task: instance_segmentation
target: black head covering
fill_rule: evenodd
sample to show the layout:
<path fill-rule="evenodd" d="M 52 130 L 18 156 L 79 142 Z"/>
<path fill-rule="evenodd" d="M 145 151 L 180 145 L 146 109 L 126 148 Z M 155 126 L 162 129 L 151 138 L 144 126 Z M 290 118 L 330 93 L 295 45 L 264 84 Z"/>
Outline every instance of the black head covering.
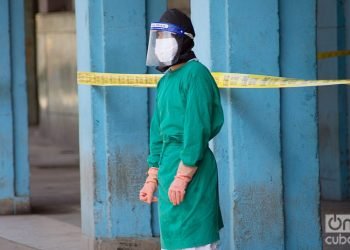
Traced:
<path fill-rule="evenodd" d="M 158 66 L 157 69 L 162 72 L 166 71 L 170 67 L 173 65 L 186 62 L 196 57 L 192 49 L 194 45 L 194 41 L 186 35 L 182 36 L 174 35 L 175 39 L 177 40 L 179 49 L 172 65 L 164 66 Z M 185 14 L 177 9 L 169 9 L 160 17 L 160 22 L 173 24 L 183 29 L 184 31 L 193 35 L 194 38 L 195 32 L 190 18 Z"/>

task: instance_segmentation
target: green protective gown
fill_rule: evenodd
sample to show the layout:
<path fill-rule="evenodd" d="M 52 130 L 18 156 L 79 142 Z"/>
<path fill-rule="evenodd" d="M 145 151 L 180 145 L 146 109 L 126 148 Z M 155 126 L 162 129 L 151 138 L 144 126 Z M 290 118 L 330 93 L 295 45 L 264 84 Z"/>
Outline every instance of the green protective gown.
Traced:
<path fill-rule="evenodd" d="M 196 60 L 191 60 L 175 71 L 169 70 L 160 80 L 157 85 L 156 104 L 150 127 L 150 153 L 147 159 L 149 167 L 159 167 L 158 176 L 158 202 L 161 248 L 169 250 L 187 248 L 205 245 L 219 240 L 219 231 L 223 226 L 219 204 L 218 185 L 218 177 L 216 161 L 208 143 L 214 137 L 219 133 L 224 121 L 219 90 L 211 74 L 206 67 Z M 174 206 L 170 201 L 168 195 L 169 186 L 173 181 L 181 159 L 186 166 L 198 166 L 197 171 L 186 190 L 184 201 L 180 205 Z"/>

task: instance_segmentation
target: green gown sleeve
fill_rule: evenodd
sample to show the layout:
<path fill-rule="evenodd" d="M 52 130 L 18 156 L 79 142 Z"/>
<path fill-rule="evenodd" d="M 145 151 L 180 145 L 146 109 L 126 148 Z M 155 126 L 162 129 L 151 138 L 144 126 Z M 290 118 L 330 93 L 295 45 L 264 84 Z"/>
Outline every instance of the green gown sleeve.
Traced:
<path fill-rule="evenodd" d="M 201 71 L 194 75 L 189 82 L 189 86 L 187 89 L 186 107 L 184 117 L 183 148 L 180 154 L 180 158 L 185 165 L 190 166 L 196 166 L 198 161 L 200 161 L 203 157 L 209 141 L 211 139 L 212 125 L 213 103 L 216 96 L 217 87 L 215 82 L 209 73 Z"/>
<path fill-rule="evenodd" d="M 163 141 L 161 135 L 160 136 L 159 121 L 158 107 L 157 102 L 156 102 L 153 115 L 151 120 L 150 129 L 150 146 L 149 144 L 150 149 L 150 153 L 147 159 L 148 166 L 151 167 L 159 167 L 158 163 L 159 161 L 162 148 Z"/>

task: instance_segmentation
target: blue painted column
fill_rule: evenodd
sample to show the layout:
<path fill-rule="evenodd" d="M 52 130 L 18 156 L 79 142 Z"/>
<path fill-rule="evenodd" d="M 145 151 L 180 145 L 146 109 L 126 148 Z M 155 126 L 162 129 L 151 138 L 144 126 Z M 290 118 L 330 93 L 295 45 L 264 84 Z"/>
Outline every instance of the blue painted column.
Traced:
<path fill-rule="evenodd" d="M 167 6 L 168 0 L 146 0 L 146 37 L 147 43 L 149 38 L 149 30 L 151 22 L 159 21 L 159 19 L 163 13 L 167 10 Z M 150 124 L 152 116 L 154 112 L 156 92 L 156 88 L 147 88 L 148 96 L 148 129 Z M 160 234 L 158 215 L 158 203 L 153 203 L 151 208 L 152 216 L 152 234 L 155 236 L 159 236 Z M 154 68 L 156 67 L 147 67 L 147 73 L 155 74 L 161 73 Z M 156 192 L 156 197 L 158 194 Z M 149 141 L 149 136 L 148 139 Z"/>
<path fill-rule="evenodd" d="M 350 13 L 350 1 L 345 1 L 344 3 L 344 7 L 343 12 L 344 10 L 345 24 L 345 39 L 346 43 L 345 46 L 346 48 L 350 48 L 350 16 L 346 13 Z M 348 145 L 348 149 L 349 151 L 347 155 L 349 156 L 350 148 L 350 114 L 349 109 L 348 107 L 347 124 L 348 133 L 347 131 L 348 142 L 347 145 Z M 348 57 L 345 57 L 346 63 L 345 61 L 346 69 L 346 78 L 350 80 L 350 56 L 346 56 Z M 347 86 L 347 102 L 349 106 L 350 104 L 350 86 Z M 348 195 L 350 198 L 350 183 L 349 179 L 347 183 L 348 189 Z M 350 176 L 350 167 L 348 164 L 348 172 Z"/>
<path fill-rule="evenodd" d="M 340 179 L 340 183 L 342 194 L 342 198 L 345 199 L 350 196 L 349 189 L 349 168 L 350 164 L 349 147 L 348 140 L 350 124 L 348 124 L 349 109 L 348 96 L 348 86 L 343 85 L 338 87 L 338 96 L 339 118 L 339 151 Z M 338 24 L 337 37 L 337 44 L 338 50 L 346 50 L 346 23 L 345 0 L 337 0 L 337 20 Z M 346 58 L 343 56 L 337 58 L 338 62 L 338 79 L 346 79 L 346 73 L 347 63 Z"/>
<path fill-rule="evenodd" d="M 280 95 L 278 89 L 258 90 L 227 89 L 221 91 L 222 102 L 225 114 L 225 125 L 214 143 L 214 151 L 218 161 L 221 203 L 225 225 L 222 235 L 221 249 L 284 249 L 284 236 L 282 192 L 281 146 L 280 135 Z M 278 0 L 260 1 L 240 1 L 236 0 L 206 1 L 191 1 L 192 16 L 197 34 L 196 44 L 196 52 L 200 59 L 214 71 L 219 71 L 279 75 L 279 27 Z"/>
<path fill-rule="evenodd" d="M 318 103 L 319 145 L 320 173 L 321 195 L 322 199 L 337 200 L 341 200 L 346 198 L 348 194 L 348 180 L 347 145 L 348 143 L 346 138 L 347 130 L 347 123 L 346 119 L 347 109 L 346 91 L 347 86 L 326 86 L 318 89 Z M 318 52 L 344 49 L 344 42 L 345 38 L 344 29 L 344 9 L 340 0 L 335 1 L 321 0 L 317 0 L 318 5 L 317 10 L 318 14 L 317 18 L 318 32 L 317 31 Z M 344 78 L 345 68 L 345 57 L 336 57 L 317 61 L 317 74 L 319 79 L 331 79 Z"/>
<path fill-rule="evenodd" d="M 11 1 L 4 0 L 0 2 L 0 42 L 1 46 L 0 67 L 0 140 L 0 214 L 16 214 L 29 212 L 30 208 L 29 193 L 29 179 L 28 144 L 27 96 L 26 89 L 25 55 L 24 20 L 24 0 L 18 0 Z"/>
<path fill-rule="evenodd" d="M 82 225 L 83 232 L 93 238 L 106 240 L 97 242 L 102 245 L 112 241 L 113 247 L 125 244 L 126 237 L 152 237 L 152 232 L 151 206 L 139 201 L 138 197 L 139 191 L 145 180 L 147 168 L 146 159 L 148 152 L 148 118 L 147 89 L 143 88 L 113 87 L 101 87 L 79 86 L 80 155 L 81 167 Z M 91 0 L 87 1 L 76 1 L 78 64 L 78 71 L 90 71 L 124 73 L 145 73 L 146 38 L 145 21 L 145 5 L 136 0 L 124 2 L 111 0 L 99 1 Z M 135 243 L 135 247 L 140 245 L 147 246 L 147 244 L 154 245 L 153 241 L 148 242 L 143 240 Z"/>
<path fill-rule="evenodd" d="M 213 71 L 228 72 L 228 50 L 227 15 L 226 0 L 209 1 L 195 0 L 191 0 L 191 17 L 196 33 L 194 50 L 200 61 Z M 233 206 L 233 172 L 232 141 L 232 126 L 231 111 L 232 102 L 230 96 L 231 90 L 227 89 L 220 89 L 221 101 L 224 112 L 225 121 L 221 131 L 210 144 L 211 145 L 217 161 L 219 178 L 220 205 L 224 223 L 224 227 L 220 233 L 220 249 L 234 249 L 234 240 L 233 233 L 234 229 Z"/>
<path fill-rule="evenodd" d="M 250 90 L 239 89 L 231 90 L 227 96 L 231 101 L 231 123 L 229 128 L 231 132 L 233 167 L 233 202 L 234 244 L 237 249 L 284 249 L 284 233 L 282 191 L 281 149 L 280 126 L 280 89 Z M 235 72 L 274 75 L 279 75 L 279 24 L 278 5 L 279 1 L 275 0 L 261 1 L 236 1 L 228 1 L 229 67 L 229 72 Z"/>
<path fill-rule="evenodd" d="M 313 87 L 308 88 L 286 89 L 281 90 L 281 116 L 282 138 L 283 172 L 285 229 L 285 243 L 286 249 L 322 249 L 319 212 L 319 172 L 317 114 L 317 90 Z M 286 0 L 280 0 L 280 8 L 281 56 L 280 60 L 282 76 L 306 79 L 316 79 L 316 0 L 307 1 L 301 0 L 290 1 Z"/>

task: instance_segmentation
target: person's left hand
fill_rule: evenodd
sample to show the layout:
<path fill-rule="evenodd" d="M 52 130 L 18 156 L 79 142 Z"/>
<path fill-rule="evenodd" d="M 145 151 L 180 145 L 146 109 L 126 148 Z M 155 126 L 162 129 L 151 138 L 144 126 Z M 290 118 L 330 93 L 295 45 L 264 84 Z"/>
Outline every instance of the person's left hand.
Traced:
<path fill-rule="evenodd" d="M 183 201 L 185 194 L 185 192 L 188 182 L 187 182 L 176 176 L 174 180 L 170 186 L 168 193 L 169 198 L 173 205 L 178 205 Z"/>
<path fill-rule="evenodd" d="M 173 204 L 174 205 L 178 205 L 184 200 L 185 192 L 186 189 L 188 184 L 192 179 L 197 170 L 197 167 L 193 166 L 192 167 L 184 165 L 182 161 L 181 160 L 175 177 L 169 188 L 168 195 L 170 200 Z"/>

